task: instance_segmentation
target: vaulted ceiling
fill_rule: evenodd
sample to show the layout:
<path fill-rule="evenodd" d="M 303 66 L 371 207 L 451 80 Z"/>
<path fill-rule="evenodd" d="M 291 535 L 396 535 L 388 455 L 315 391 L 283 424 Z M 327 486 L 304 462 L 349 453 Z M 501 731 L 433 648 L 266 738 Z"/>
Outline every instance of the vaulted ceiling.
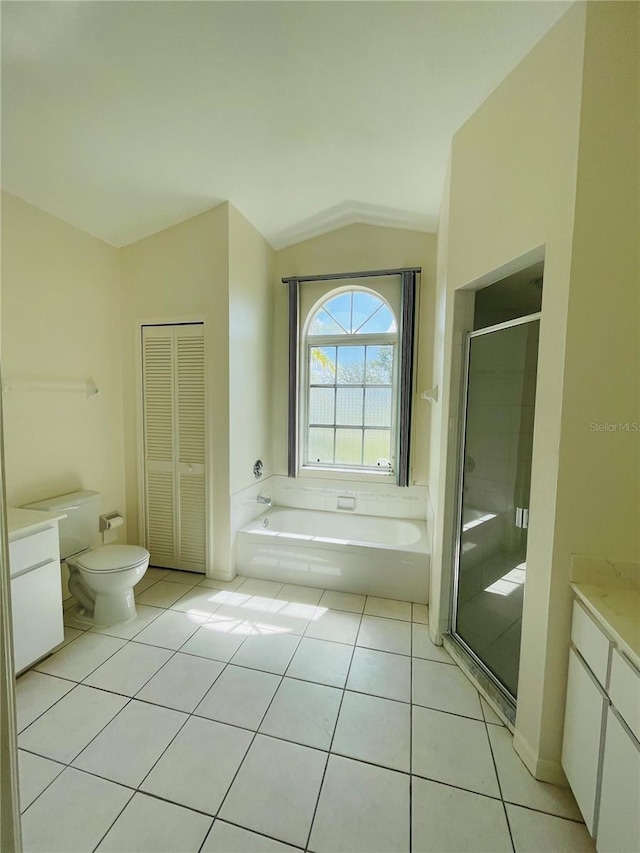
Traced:
<path fill-rule="evenodd" d="M 2 188 L 115 246 L 123 246 L 229 199 L 276 248 L 350 222 L 368 222 L 435 231 L 452 135 L 569 6 L 570 2 L 465 2 L 183 2 L 56 2 L 2 2 Z"/>

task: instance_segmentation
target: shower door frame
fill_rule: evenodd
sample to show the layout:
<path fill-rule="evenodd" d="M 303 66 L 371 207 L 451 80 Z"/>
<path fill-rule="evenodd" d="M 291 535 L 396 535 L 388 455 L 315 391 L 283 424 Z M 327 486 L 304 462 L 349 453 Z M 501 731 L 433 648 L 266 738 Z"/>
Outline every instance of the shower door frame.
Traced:
<path fill-rule="evenodd" d="M 466 445 L 467 416 L 471 346 L 472 339 L 501 331 L 513 327 L 541 321 L 542 313 L 541 311 L 480 329 L 466 332 L 463 359 L 463 381 L 461 385 L 461 418 L 458 445 L 458 465 L 455 522 L 454 532 L 455 536 L 452 593 L 450 609 L 450 637 L 472 660 L 481 671 L 499 691 L 510 707 L 515 712 L 517 701 L 507 688 L 480 657 L 457 632 L 457 619 L 462 527 L 464 472 L 464 461 Z"/>

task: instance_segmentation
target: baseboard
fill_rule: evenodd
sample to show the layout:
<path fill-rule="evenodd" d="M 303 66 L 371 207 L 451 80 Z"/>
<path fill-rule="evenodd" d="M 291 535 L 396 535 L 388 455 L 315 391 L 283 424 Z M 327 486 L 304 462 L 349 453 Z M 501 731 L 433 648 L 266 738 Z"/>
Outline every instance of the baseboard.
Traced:
<path fill-rule="evenodd" d="M 518 730 L 514 731 L 513 744 L 514 749 L 533 777 L 540 781 L 562 786 L 568 786 L 566 777 L 559 761 L 554 761 L 540 758 L 537 754 L 524 739 Z"/>

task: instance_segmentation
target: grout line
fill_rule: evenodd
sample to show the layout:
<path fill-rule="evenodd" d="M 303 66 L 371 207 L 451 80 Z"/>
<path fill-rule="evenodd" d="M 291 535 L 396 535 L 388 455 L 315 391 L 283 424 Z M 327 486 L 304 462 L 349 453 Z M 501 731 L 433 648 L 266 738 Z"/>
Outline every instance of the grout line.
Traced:
<path fill-rule="evenodd" d="M 326 760 L 324 770 L 318 791 L 312 817 L 309 825 L 309 829 L 305 845 L 305 850 L 307 850 L 310 844 L 313 827 L 315 820 L 320 799 L 324 785 L 327 770 L 332 751 L 336 731 L 339 723 L 342 706 L 355 653 L 357 638 L 362 622 L 363 615 L 361 613 L 355 642 L 354 640 L 353 648 L 346 675 L 344 688 L 343 688 L 337 715 L 330 742 Z"/>
<path fill-rule="evenodd" d="M 498 767 L 494 751 L 489 732 L 488 724 L 485 717 L 485 712 L 482 703 L 479 691 L 478 692 L 479 700 L 485 728 L 485 732 L 489 746 L 494 768 L 501 802 L 512 848 L 515 853 L 515 845 L 511 828 L 504 799 Z"/>

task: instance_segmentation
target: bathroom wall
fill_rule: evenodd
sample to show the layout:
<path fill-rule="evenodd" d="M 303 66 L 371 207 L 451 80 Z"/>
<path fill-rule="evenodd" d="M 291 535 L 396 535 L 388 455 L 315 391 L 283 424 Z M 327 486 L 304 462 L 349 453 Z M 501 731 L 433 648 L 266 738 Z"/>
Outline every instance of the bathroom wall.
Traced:
<path fill-rule="evenodd" d="M 7 193 L 2 192 L 2 344 L 3 382 L 15 389 L 4 392 L 4 428 L 7 504 L 16 506 L 83 488 L 102 492 L 104 511 L 125 510 L 122 372 L 121 280 L 118 250 Z M 84 393 L 54 390 L 58 383 L 82 384 L 93 379 L 101 393 L 89 400 Z M 52 390 L 26 390 L 33 380 Z M 126 541 L 126 530 L 121 530 L 121 541 Z"/>
<path fill-rule="evenodd" d="M 421 266 L 423 271 L 419 284 L 418 342 L 416 365 L 416 397 L 414 402 L 412 440 L 412 482 L 426 486 L 429 476 L 429 444 L 430 404 L 419 399 L 420 392 L 432 386 L 433 351 L 431 344 L 434 326 L 436 235 L 421 232 L 367 225 L 351 225 L 280 250 L 276 254 L 274 344 L 274 473 L 287 474 L 288 350 L 288 313 L 287 288 L 280 282 L 283 276 L 302 275 Z"/>
<path fill-rule="evenodd" d="M 210 513 L 214 571 L 225 575 L 230 571 L 229 506 L 229 287 L 229 211 L 226 203 L 205 213 L 123 248 L 121 252 L 124 293 L 122 317 L 124 357 L 125 455 L 127 494 L 127 510 L 131 525 L 130 541 L 135 541 L 139 534 L 138 503 L 140 495 L 138 445 L 139 394 L 137 384 L 140 357 L 139 340 L 141 323 L 170 323 L 184 321 L 204 321 L 205 329 L 209 441 L 209 474 L 212 485 Z"/>
<path fill-rule="evenodd" d="M 491 283 L 516 267 L 518 257 L 531 264 L 536 247 L 544 247 L 545 270 L 534 440 L 527 585 L 515 747 L 537 777 L 558 780 L 570 618 L 570 554 L 591 553 L 622 560 L 637 560 L 637 493 L 633 495 L 634 435 L 622 432 L 616 445 L 610 434 L 599 447 L 589 421 L 632 421 L 637 391 L 630 352 L 637 334 L 629 317 L 637 318 L 637 269 L 633 278 L 637 235 L 637 200 L 632 199 L 632 177 L 637 171 L 637 141 L 633 135 L 638 74 L 631 58 L 639 11 L 635 3 L 592 3 L 573 6 L 453 138 L 447 221 L 440 226 L 437 328 L 444 328 L 443 398 L 434 415 L 432 447 L 441 461 L 438 483 L 431 612 L 441 627 L 446 620 L 447 586 L 439 570 L 450 570 L 448 508 L 452 494 L 453 450 L 457 441 L 457 355 L 461 342 L 453 328 L 465 328 L 464 287 Z M 616 382 L 612 382 L 611 364 L 617 365 Z M 591 355 L 593 337 L 602 337 Z"/>

